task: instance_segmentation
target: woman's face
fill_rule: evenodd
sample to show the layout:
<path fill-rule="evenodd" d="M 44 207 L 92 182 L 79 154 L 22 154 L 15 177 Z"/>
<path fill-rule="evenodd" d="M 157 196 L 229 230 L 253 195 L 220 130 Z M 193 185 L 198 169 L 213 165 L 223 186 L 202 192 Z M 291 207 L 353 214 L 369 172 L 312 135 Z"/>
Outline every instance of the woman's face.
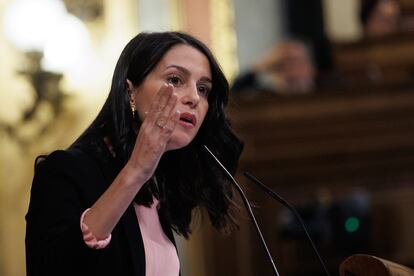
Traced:
<path fill-rule="evenodd" d="M 175 109 L 180 111 L 180 119 L 172 133 L 171 137 L 167 145 L 167 150 L 179 149 L 188 145 L 195 137 L 207 113 L 209 106 L 208 99 L 208 95 L 212 88 L 212 81 L 210 65 L 208 60 L 205 55 L 198 50 L 191 46 L 183 44 L 178 44 L 170 49 L 139 86 L 133 86 L 129 83 L 130 97 L 135 103 L 140 119 L 143 121 L 152 104 L 154 98 L 156 94 L 164 84 L 171 84 L 177 97 L 177 101 Z"/>

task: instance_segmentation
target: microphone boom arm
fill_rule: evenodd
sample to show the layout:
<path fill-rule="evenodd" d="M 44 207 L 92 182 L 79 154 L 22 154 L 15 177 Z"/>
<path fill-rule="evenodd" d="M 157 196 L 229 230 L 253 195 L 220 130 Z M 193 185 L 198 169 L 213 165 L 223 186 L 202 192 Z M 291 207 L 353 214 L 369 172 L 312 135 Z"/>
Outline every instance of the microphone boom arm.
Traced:
<path fill-rule="evenodd" d="M 233 177 L 224 166 L 218 159 L 210 150 L 205 144 L 204 146 L 205 150 L 209 153 L 211 157 L 215 160 L 230 179 L 235 186 L 241 197 L 245 206 L 254 225 L 258 235 L 266 253 L 269 260 L 272 266 L 273 271 L 275 275 L 279 276 L 279 273 L 276 267 L 274 262 L 262 233 L 254 215 L 249 202 L 243 191 L 240 186 Z"/>
<path fill-rule="evenodd" d="M 310 242 L 312 247 L 318 258 L 318 259 L 326 274 L 326 275 L 330 276 L 330 274 L 327 269 L 325 264 L 322 259 L 314 243 L 309 234 L 306 226 L 303 220 L 300 215 L 297 211 L 291 204 L 260 181 L 254 176 L 248 172 L 244 172 L 244 175 L 249 179 L 255 183 L 262 189 L 272 197 L 290 210 L 294 215 L 301 225 L 307 237 Z"/>

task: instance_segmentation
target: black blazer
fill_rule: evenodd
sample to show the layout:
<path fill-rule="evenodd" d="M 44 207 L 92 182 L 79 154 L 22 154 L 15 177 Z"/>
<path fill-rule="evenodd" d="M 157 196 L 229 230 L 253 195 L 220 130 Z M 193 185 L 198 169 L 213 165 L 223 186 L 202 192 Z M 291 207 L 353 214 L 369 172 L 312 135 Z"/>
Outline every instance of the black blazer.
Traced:
<path fill-rule="evenodd" d="M 132 203 L 128 208 L 112 232 L 112 240 L 106 248 L 99 250 L 91 249 L 84 243 L 80 227 L 80 217 L 84 210 L 92 205 L 112 182 L 120 170 L 114 160 L 106 162 L 92 151 L 88 151 L 74 148 L 64 151 L 55 151 L 37 165 L 31 191 L 31 197 L 28 212 L 26 216 L 27 225 L 26 230 L 26 259 L 27 275 L 31 276 L 38 275 L 46 276 L 51 275 L 124 275 L 145 276 L 145 256 L 143 242 L 135 212 Z M 161 208 L 159 212 L 161 223 L 166 234 L 174 244 L 171 227 L 164 221 Z"/>

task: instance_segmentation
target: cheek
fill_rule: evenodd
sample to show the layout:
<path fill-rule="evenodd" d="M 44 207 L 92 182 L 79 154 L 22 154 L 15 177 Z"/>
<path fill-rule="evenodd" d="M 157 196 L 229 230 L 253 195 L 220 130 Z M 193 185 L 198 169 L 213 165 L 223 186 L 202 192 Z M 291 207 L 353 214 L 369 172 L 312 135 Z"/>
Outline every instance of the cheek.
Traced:
<path fill-rule="evenodd" d="M 136 105 L 138 114 L 142 122 L 145 117 L 146 115 L 145 113 L 149 111 L 150 106 L 148 102 L 144 100 L 138 98 L 136 101 Z"/>
<path fill-rule="evenodd" d="M 145 118 L 146 114 L 151 108 L 154 99 L 156 95 L 156 93 L 154 93 L 150 90 L 146 89 L 148 90 L 143 90 L 139 91 L 136 97 L 135 96 L 136 107 L 139 115 L 142 121 Z"/>
<path fill-rule="evenodd" d="M 203 122 L 205 118 L 209 108 L 209 104 L 207 100 L 206 100 L 201 107 L 200 112 L 200 118 L 202 118 L 202 122 Z"/>

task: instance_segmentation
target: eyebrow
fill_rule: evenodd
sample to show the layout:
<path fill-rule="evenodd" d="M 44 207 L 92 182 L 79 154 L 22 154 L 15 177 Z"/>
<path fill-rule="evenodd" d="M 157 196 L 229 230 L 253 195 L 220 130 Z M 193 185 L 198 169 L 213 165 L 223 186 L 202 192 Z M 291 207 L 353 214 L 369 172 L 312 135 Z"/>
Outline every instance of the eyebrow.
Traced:
<path fill-rule="evenodd" d="M 187 75 L 188 75 L 192 74 L 190 72 L 187 68 L 177 65 L 174 64 L 167 66 L 167 69 L 170 68 L 175 68 L 183 73 Z M 199 80 L 206 82 L 212 83 L 212 80 L 208 77 L 204 76 Z"/>

